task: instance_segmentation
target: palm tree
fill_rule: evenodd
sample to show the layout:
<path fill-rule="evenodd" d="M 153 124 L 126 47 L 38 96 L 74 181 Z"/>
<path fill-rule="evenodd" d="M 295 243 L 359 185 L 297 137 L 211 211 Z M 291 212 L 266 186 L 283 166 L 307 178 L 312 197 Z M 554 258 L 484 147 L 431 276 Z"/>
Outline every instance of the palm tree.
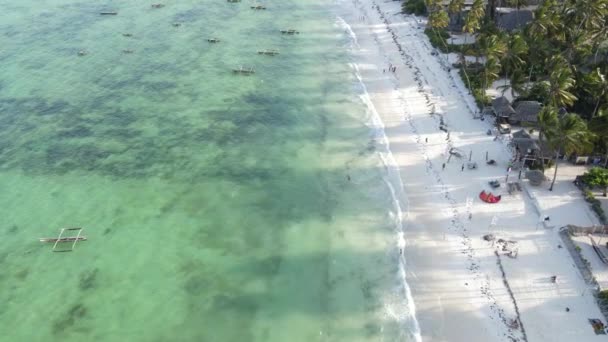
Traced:
<path fill-rule="evenodd" d="M 500 55 L 504 55 L 507 49 L 507 47 L 503 41 L 501 40 L 499 36 L 494 34 L 486 35 L 480 35 L 477 44 L 479 52 L 488 58 L 492 57 L 497 59 Z"/>
<path fill-rule="evenodd" d="M 458 23 L 460 20 L 463 8 L 464 8 L 465 2 L 464 0 L 450 0 L 448 7 L 448 12 L 450 16 L 455 17 L 457 16 L 458 20 L 457 19 Z"/>
<path fill-rule="evenodd" d="M 559 122 L 557 109 L 549 105 L 544 107 L 539 114 L 538 119 L 539 138 L 539 142 L 541 146 L 540 151 L 541 169 L 544 174 L 545 167 L 543 151 L 542 147 L 546 138 L 547 132 L 554 132 Z M 551 135 L 551 133 L 548 134 Z"/>
<path fill-rule="evenodd" d="M 515 92 L 520 96 L 526 96 L 527 92 L 527 79 L 525 74 L 523 70 L 516 70 L 510 75 L 509 81 L 510 80 L 511 97 L 515 99 Z"/>
<path fill-rule="evenodd" d="M 448 9 L 448 13 L 454 15 L 459 15 L 462 11 L 464 7 L 465 3 L 465 1 L 463 0 L 452 0 L 449 2 Z"/>
<path fill-rule="evenodd" d="M 600 68 L 597 68 L 592 72 L 585 76 L 586 86 L 587 84 L 586 90 L 593 98 L 596 101 L 594 109 L 591 116 L 595 117 L 598 111 L 600 104 L 602 100 L 606 100 L 605 95 L 607 94 L 608 82 L 605 76 L 601 71 Z"/>
<path fill-rule="evenodd" d="M 599 144 L 603 145 L 605 152 L 605 159 L 604 168 L 608 167 L 608 110 L 604 111 L 600 110 L 595 117 L 592 118 L 589 125 L 591 132 L 595 134 L 596 140 Z"/>
<path fill-rule="evenodd" d="M 523 70 L 516 70 L 508 77 L 508 83 L 506 78 L 505 84 L 498 87 L 499 90 L 501 90 L 501 94 L 504 96 L 505 92 L 510 88 L 511 98 L 514 99 L 521 96 L 526 97 L 528 93 L 527 76 Z"/>
<path fill-rule="evenodd" d="M 551 70 L 549 75 L 549 79 L 544 82 L 548 83 L 549 91 L 549 98 L 548 100 L 550 104 L 557 107 L 572 106 L 577 97 L 570 91 L 574 86 L 576 82 L 570 69 L 561 63 L 561 61 L 555 62 L 555 60 L 560 58 L 552 58 L 550 65 Z"/>
<path fill-rule="evenodd" d="M 487 59 L 482 72 L 483 77 L 482 94 L 485 99 L 486 90 L 493 82 L 499 78 L 499 74 L 501 67 L 499 60 L 495 56 L 490 55 Z"/>
<path fill-rule="evenodd" d="M 433 30 L 436 36 L 440 37 L 447 52 L 447 44 L 443 38 L 442 35 L 437 32 L 437 30 L 443 31 L 449 24 L 449 17 L 442 4 L 441 0 L 425 0 L 429 12 L 428 19 L 428 23 L 429 27 Z"/>
<path fill-rule="evenodd" d="M 555 183 L 558 169 L 558 159 L 561 154 L 569 156 L 575 153 L 584 153 L 588 151 L 592 148 L 592 140 L 593 134 L 588 130 L 586 122 L 577 114 L 569 113 L 562 117 L 555 126 L 545 132 L 549 145 L 555 153 L 555 168 L 552 182 L 549 190 L 552 191 Z M 557 113 L 551 115 L 557 116 Z"/>
<path fill-rule="evenodd" d="M 473 34 L 481 28 L 481 21 L 484 15 L 485 9 L 482 0 L 475 0 L 470 10 L 467 14 L 463 28 L 463 31 L 470 34 Z"/>
<path fill-rule="evenodd" d="M 484 5 L 482 0 L 474 0 L 474 1 L 471 8 L 470 14 L 472 14 L 477 21 L 479 24 L 484 17 L 485 11 Z"/>
<path fill-rule="evenodd" d="M 446 11 L 441 8 L 437 9 L 435 9 L 429 14 L 428 18 L 428 22 L 430 27 L 435 30 L 440 29 L 442 30 L 446 28 L 449 24 L 449 17 Z"/>
<path fill-rule="evenodd" d="M 512 75 L 518 71 L 523 69 L 525 65 L 524 57 L 528 52 L 528 46 L 524 38 L 519 34 L 517 33 L 512 35 L 508 35 L 506 39 L 505 51 L 502 55 L 501 62 L 504 67 L 503 68 L 505 72 L 505 79 L 510 79 L 513 84 Z"/>

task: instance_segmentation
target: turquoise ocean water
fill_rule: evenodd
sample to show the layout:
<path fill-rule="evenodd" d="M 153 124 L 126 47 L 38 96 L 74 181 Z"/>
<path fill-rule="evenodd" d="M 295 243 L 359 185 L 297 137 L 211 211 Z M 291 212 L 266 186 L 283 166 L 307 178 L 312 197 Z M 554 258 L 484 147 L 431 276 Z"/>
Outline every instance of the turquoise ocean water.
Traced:
<path fill-rule="evenodd" d="M 171 0 L 158 10 L 148 1 L 0 0 L 0 206 L 3 216 L 0 237 L 0 341 L 407 341 L 409 333 L 401 318 L 409 306 L 401 291 L 394 219 L 389 212 L 392 205 L 374 134 L 367 125 L 371 113 L 360 98 L 360 88 L 349 64 L 349 37 L 337 23 L 331 2 L 320 0 L 265 1 L 266 10 L 252 10 L 248 1 L 233 4 L 220 0 Z M 60 227 L 83 227 L 88 241 L 78 243 L 72 253 L 54 253 L 37 238 L 57 236 Z M 242 65 L 256 69 L 252 76 L 233 75 L 231 69 Z M 278 49 L 277 57 L 256 54 L 260 49 Z M 279 30 L 294 28 L 302 34 L 283 36 Z M 117 16 L 100 16 L 99 11 L 118 11 Z M 213 45 L 205 40 L 213 36 L 222 41 Z"/>

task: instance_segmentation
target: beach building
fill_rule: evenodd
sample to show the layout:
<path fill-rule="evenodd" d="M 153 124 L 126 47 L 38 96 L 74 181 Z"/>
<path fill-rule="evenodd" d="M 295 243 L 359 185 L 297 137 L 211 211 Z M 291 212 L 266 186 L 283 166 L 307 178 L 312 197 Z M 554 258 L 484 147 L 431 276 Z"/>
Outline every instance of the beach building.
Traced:
<path fill-rule="evenodd" d="M 537 101 L 519 101 L 512 104 L 510 102 L 506 97 L 502 96 L 494 99 L 492 101 L 490 112 L 495 115 L 499 124 L 506 123 L 511 125 L 530 126 L 536 126 L 538 121 L 538 117 L 543 105 Z"/>
<path fill-rule="evenodd" d="M 538 118 L 539 114 L 543 107 L 541 103 L 537 101 L 518 101 L 513 104 L 512 108 L 516 112 L 509 116 L 508 120 L 511 125 L 532 126 L 536 126 L 538 122 Z"/>
<path fill-rule="evenodd" d="M 515 157 L 521 162 L 523 166 L 530 166 L 536 162 L 542 161 L 546 163 L 550 161 L 553 157 L 554 153 L 545 141 L 540 141 L 532 137 L 529 133 L 522 129 L 522 130 L 517 131 L 512 134 L 513 138 L 511 143 L 515 150 Z"/>
<path fill-rule="evenodd" d="M 496 25 L 500 30 L 510 32 L 523 29 L 526 25 L 534 19 L 534 13 L 532 9 L 528 8 L 522 9 L 508 8 L 504 8 L 496 8 L 495 13 L 495 19 Z"/>
<path fill-rule="evenodd" d="M 491 109 L 492 107 L 492 112 L 496 117 L 498 122 L 508 122 L 509 118 L 516 113 L 509 101 L 506 97 L 502 96 L 496 98 L 492 100 Z"/>

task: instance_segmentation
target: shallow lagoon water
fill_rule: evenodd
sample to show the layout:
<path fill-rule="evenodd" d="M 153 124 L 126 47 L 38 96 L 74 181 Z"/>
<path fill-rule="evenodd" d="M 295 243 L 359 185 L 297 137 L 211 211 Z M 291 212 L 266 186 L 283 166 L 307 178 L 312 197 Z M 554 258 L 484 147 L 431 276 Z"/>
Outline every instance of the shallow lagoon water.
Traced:
<path fill-rule="evenodd" d="M 70 0 L 0 0 L 0 147 L 0 206 L 4 217 L 0 232 L 0 325 L 4 327 L 0 341 L 390 341 L 404 339 L 403 325 L 386 312 L 401 312 L 407 305 L 397 289 L 394 222 L 388 212 L 392 199 L 382 179 L 384 173 L 367 122 L 370 114 L 358 97 L 353 71 L 348 65 L 348 38 L 336 24 L 328 3 L 321 0 L 266 2 L 267 11 L 251 11 L 249 2 L 231 4 L 223 1 L 172 1 L 155 10 L 146 0 L 97 2 Z M 88 239 L 69 253 L 51 253 L 51 246 L 38 243 L 38 238 L 55 236 L 61 227 L 82 226 Z M 230 70 L 241 65 L 255 67 L 255 76 L 234 76 Z M 279 56 L 257 55 L 260 49 L 279 49 Z M 284 28 L 296 28 L 301 34 L 289 36 L 279 34 Z M 99 16 L 103 10 L 118 10 L 117 16 Z M 220 44 L 207 43 L 209 37 L 220 38 Z"/>

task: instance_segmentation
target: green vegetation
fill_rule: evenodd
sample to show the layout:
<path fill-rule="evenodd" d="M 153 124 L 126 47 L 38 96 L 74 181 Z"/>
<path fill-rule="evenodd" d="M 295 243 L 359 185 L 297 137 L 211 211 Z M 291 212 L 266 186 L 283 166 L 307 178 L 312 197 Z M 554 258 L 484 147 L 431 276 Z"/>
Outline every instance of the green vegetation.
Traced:
<path fill-rule="evenodd" d="M 551 147 L 556 162 L 560 155 L 568 156 L 574 153 L 583 154 L 594 151 L 604 153 L 608 157 L 608 0 L 570 1 L 546 0 L 535 10 L 534 19 L 525 26 L 510 32 L 498 30 L 494 23 L 495 9 L 491 2 L 487 9 L 482 0 L 475 0 L 468 12 L 464 12 L 464 0 L 451 0 L 446 6 L 440 0 L 424 0 L 429 23 L 426 33 L 433 45 L 443 52 L 458 52 L 460 56 L 460 73 L 479 107 L 487 106 L 490 101 L 485 91 L 493 82 L 501 77 L 509 79 L 512 93 L 522 99 L 540 101 L 545 107 L 539 118 L 540 139 Z M 453 46 L 448 43 L 446 30 L 451 17 L 462 19 L 462 31 L 476 37 L 476 43 L 464 46 Z M 468 65 L 464 54 L 485 58 L 485 63 Z M 421 0 L 411 0 L 404 3 L 404 8 L 421 7 Z M 526 4 L 525 0 L 510 0 L 507 4 L 518 9 Z M 558 168 L 556 163 L 550 191 L 554 185 Z M 558 115 L 564 110 L 570 114 Z"/>
<path fill-rule="evenodd" d="M 402 12 L 404 13 L 418 15 L 424 15 L 427 13 L 426 8 L 425 1 L 423 0 L 407 0 L 403 2 L 402 7 Z"/>
<path fill-rule="evenodd" d="M 590 204 L 593 211 L 595 212 L 599 219 L 602 224 L 608 224 L 608 222 L 604 211 L 602 207 L 601 206 L 601 202 L 597 199 L 595 197 L 591 191 L 586 189 L 582 192 L 584 193 L 585 200 Z"/>
<path fill-rule="evenodd" d="M 583 175 L 583 179 L 584 183 L 593 187 L 601 187 L 603 190 L 603 196 L 605 197 L 607 196 L 608 182 L 608 170 L 604 168 L 594 167 Z"/>
<path fill-rule="evenodd" d="M 432 29 L 428 28 L 424 31 L 431 43 L 431 44 L 442 52 L 445 53 L 455 52 L 459 53 L 461 50 L 461 46 L 457 45 L 448 44 L 447 39 L 451 37 L 446 30 L 442 29 Z"/>

